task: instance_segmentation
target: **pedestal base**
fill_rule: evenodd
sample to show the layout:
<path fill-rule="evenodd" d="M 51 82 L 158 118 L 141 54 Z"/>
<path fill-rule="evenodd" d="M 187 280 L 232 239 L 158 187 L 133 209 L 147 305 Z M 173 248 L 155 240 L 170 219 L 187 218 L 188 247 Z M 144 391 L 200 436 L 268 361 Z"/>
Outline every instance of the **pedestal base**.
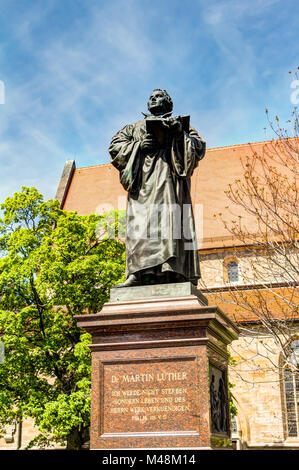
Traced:
<path fill-rule="evenodd" d="M 107 303 L 99 314 L 77 316 L 78 326 L 84 328 L 92 334 L 92 394 L 91 449 L 160 448 L 209 448 L 226 444 L 229 438 L 229 423 L 227 389 L 227 345 L 238 336 L 234 325 L 217 307 L 206 305 L 206 299 L 201 295 L 182 295 L 182 288 L 176 291 L 172 284 L 172 293 L 179 292 L 178 296 L 132 300 L 124 300 Z"/>

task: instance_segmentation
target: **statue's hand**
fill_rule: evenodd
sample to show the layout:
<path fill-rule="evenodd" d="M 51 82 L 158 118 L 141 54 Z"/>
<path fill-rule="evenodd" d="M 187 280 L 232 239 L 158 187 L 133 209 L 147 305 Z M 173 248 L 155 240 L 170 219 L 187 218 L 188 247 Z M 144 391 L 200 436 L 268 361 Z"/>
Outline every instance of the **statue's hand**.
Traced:
<path fill-rule="evenodd" d="M 181 121 L 179 117 L 171 117 L 164 120 L 164 124 L 168 129 L 170 133 L 174 135 L 178 135 L 182 134 L 183 130 L 183 126 Z"/>
<path fill-rule="evenodd" d="M 143 151 L 152 151 L 157 149 L 157 142 L 153 137 L 152 135 L 148 134 L 147 134 L 145 138 L 141 141 L 140 148 Z"/>
<path fill-rule="evenodd" d="M 170 127 L 172 133 L 173 132 L 175 134 L 181 134 L 183 131 L 183 125 L 180 119 L 174 118 L 174 119 Z"/>

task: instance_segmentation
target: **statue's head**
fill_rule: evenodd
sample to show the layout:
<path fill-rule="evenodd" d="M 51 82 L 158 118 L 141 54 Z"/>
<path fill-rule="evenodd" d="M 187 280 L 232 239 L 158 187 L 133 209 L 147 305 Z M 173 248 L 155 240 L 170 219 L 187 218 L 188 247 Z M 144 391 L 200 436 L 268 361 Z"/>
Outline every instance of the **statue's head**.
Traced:
<path fill-rule="evenodd" d="M 148 109 L 152 115 L 159 115 L 167 113 L 167 112 L 171 112 L 173 108 L 173 103 L 171 98 L 168 93 L 164 90 L 160 89 L 154 89 L 149 99 L 148 104 Z"/>

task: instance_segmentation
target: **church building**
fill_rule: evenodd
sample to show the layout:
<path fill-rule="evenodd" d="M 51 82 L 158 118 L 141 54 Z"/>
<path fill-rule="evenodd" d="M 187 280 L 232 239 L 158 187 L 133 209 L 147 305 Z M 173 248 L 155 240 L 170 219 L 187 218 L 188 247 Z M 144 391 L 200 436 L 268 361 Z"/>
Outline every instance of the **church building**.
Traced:
<path fill-rule="evenodd" d="M 233 212 L 239 211 L 244 223 L 249 227 L 254 224 L 254 217 L 237 207 L 233 208 L 225 193 L 229 184 L 242 177 L 244 171 L 242 160 L 253 152 L 262 152 L 265 142 L 236 145 L 208 149 L 204 158 L 200 161 L 191 178 L 191 195 L 196 227 L 201 276 L 198 286 L 208 299 L 210 305 L 218 305 L 227 316 L 236 323 L 240 331 L 239 339 L 233 342 L 230 347 L 231 363 L 229 371 L 229 379 L 236 413 L 231 422 L 233 445 L 235 449 L 299 449 L 299 375 L 287 366 L 285 359 L 270 332 L 260 325 L 259 318 L 236 302 L 236 296 L 263 298 L 272 312 L 274 321 L 285 315 L 285 322 L 291 322 L 291 344 L 286 344 L 297 358 L 299 353 L 299 326 L 297 318 L 288 319 L 283 304 L 276 299 L 287 298 L 291 295 L 294 301 L 294 288 L 282 278 L 266 278 L 258 284 L 251 274 L 252 264 L 252 247 L 237 240 L 233 236 L 225 227 L 222 219 L 231 219 Z M 110 163 L 77 168 L 74 160 L 67 160 L 57 190 L 56 197 L 60 202 L 62 210 L 75 211 L 82 216 L 93 213 L 103 214 L 111 209 L 126 209 L 127 194 L 119 182 L 119 173 Z M 0 440 L 0 448 L 16 448 L 18 437 L 18 429 L 8 431 L 7 438 Z M 32 428 L 24 422 L 23 429 L 22 448 L 32 437 Z"/>

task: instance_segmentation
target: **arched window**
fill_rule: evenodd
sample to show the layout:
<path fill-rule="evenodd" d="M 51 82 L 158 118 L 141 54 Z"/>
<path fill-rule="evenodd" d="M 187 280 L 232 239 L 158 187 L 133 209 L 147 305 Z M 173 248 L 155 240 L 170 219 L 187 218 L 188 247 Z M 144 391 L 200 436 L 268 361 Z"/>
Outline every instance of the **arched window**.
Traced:
<path fill-rule="evenodd" d="M 237 420 L 235 416 L 232 418 L 231 419 L 231 433 L 232 433 L 236 434 L 238 431 Z"/>
<path fill-rule="evenodd" d="M 291 352 L 285 365 L 284 370 L 284 389 L 286 409 L 286 423 L 287 433 L 288 437 L 299 437 L 299 340 L 296 340 L 291 343 L 290 348 Z"/>
<path fill-rule="evenodd" d="M 230 261 L 227 265 L 227 272 L 228 282 L 232 283 L 234 282 L 238 282 L 239 280 L 239 270 L 238 263 L 235 261 Z"/>

